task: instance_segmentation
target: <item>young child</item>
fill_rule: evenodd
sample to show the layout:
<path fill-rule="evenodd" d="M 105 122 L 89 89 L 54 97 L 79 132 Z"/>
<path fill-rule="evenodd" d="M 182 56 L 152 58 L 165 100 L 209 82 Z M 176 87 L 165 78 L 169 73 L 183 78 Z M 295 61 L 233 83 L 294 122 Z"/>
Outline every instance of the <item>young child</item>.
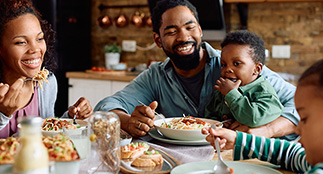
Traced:
<path fill-rule="evenodd" d="M 282 112 L 283 107 L 278 98 L 274 88 L 271 85 L 264 77 L 260 75 L 265 61 L 265 49 L 263 40 L 255 34 L 247 31 L 237 31 L 227 35 L 223 42 L 221 44 L 222 49 L 221 56 L 221 76 L 214 87 L 216 90 L 210 102 L 206 107 L 205 117 L 221 121 L 228 119 L 235 120 L 242 124 L 252 127 L 256 127 L 264 125 L 278 118 Z"/>
<path fill-rule="evenodd" d="M 214 146 L 213 136 L 216 136 L 221 139 L 220 142 L 222 149 L 234 149 L 234 160 L 254 158 L 280 165 L 283 168 L 299 173 L 323 173 L 323 150 L 322 146 L 323 142 L 322 136 L 323 130 L 323 59 L 313 65 L 303 73 L 299 80 L 295 95 L 295 102 L 296 108 L 301 118 L 296 130 L 296 133 L 301 136 L 300 143 L 289 142 L 282 140 L 259 137 L 237 131 L 237 132 L 224 128 L 220 128 L 215 130 L 211 129 L 202 129 L 202 134 L 211 134 L 205 139 Z"/>

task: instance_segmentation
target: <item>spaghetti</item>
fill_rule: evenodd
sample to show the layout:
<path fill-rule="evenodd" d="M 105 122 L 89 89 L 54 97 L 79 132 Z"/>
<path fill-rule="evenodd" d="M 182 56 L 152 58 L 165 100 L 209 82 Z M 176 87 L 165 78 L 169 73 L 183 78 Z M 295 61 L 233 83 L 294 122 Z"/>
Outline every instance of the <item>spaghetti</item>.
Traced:
<path fill-rule="evenodd" d="M 188 129 L 192 130 L 201 129 L 204 127 L 210 127 L 211 124 L 210 123 L 197 118 L 195 118 L 191 116 L 186 116 L 184 117 L 178 118 L 174 118 L 169 122 L 167 124 L 163 123 L 162 122 L 161 127 L 175 129 Z"/>
<path fill-rule="evenodd" d="M 43 69 L 36 74 L 32 79 L 37 82 L 38 82 L 39 86 L 41 89 L 42 91 L 43 89 L 43 83 L 44 81 L 49 84 L 51 84 L 47 81 L 47 77 L 49 73 L 49 71 L 43 67 Z"/>

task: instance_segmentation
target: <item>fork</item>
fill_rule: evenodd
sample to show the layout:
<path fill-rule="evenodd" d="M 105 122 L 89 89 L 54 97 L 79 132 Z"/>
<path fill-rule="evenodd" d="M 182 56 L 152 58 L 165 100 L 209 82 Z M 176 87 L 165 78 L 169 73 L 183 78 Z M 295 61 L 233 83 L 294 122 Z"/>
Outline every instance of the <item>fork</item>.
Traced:
<path fill-rule="evenodd" d="M 24 82 L 29 81 L 42 81 L 40 80 L 39 80 L 31 78 L 28 78 L 24 79 Z"/>
<path fill-rule="evenodd" d="M 216 165 L 214 166 L 213 171 L 214 169 L 214 174 L 229 174 L 231 173 L 230 169 L 223 161 L 220 150 L 221 150 L 219 146 L 219 142 L 217 138 L 214 135 L 213 139 L 214 137 L 214 141 L 216 148 L 216 150 L 218 154 L 218 161 Z M 211 128 L 216 129 L 216 125 L 214 123 L 211 127 Z"/>
<path fill-rule="evenodd" d="M 165 119 L 165 116 L 162 114 L 155 112 L 154 111 L 155 116 L 159 117 L 159 118 L 163 119 L 163 120 L 165 124 L 166 126 L 167 124 L 167 123 Z M 144 103 L 137 99 L 136 99 L 138 103 L 140 103 L 142 105 L 146 106 Z"/>
<path fill-rule="evenodd" d="M 76 125 L 77 124 L 76 121 L 76 113 L 73 118 L 73 124 Z"/>

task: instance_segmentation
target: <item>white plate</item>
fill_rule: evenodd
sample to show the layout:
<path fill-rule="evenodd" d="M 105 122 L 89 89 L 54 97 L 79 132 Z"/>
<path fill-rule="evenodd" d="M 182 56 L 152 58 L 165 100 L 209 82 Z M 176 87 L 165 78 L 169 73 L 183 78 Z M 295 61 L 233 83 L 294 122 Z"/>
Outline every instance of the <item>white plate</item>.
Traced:
<path fill-rule="evenodd" d="M 202 140 L 188 141 L 182 140 L 178 140 L 170 139 L 164 136 L 158 132 L 156 128 L 153 129 L 148 132 L 148 133 L 151 137 L 160 141 L 172 144 L 181 145 L 210 145 L 210 143 L 205 140 L 206 139 Z"/>
<path fill-rule="evenodd" d="M 235 161 L 225 161 L 225 162 L 229 167 L 233 169 L 233 173 L 236 174 L 282 174 L 282 173 L 272 168 L 260 165 L 253 164 Z M 189 174 L 213 174 L 213 168 L 217 161 L 205 161 L 201 162 L 198 162 L 188 163 L 175 167 L 171 172 L 171 174 L 184 174 L 182 173 Z"/>
<path fill-rule="evenodd" d="M 150 173 L 159 174 L 164 174 L 168 173 L 177 166 L 179 165 L 179 162 L 172 157 L 166 153 L 159 149 L 155 149 L 150 147 L 149 150 L 149 151 L 154 150 L 158 151 L 162 156 L 164 161 L 163 165 L 159 165 L 155 167 L 135 167 L 131 166 L 132 161 L 128 161 L 127 159 L 123 160 L 121 160 L 120 168 L 123 173 L 137 174 L 141 173 L 146 174 Z"/>

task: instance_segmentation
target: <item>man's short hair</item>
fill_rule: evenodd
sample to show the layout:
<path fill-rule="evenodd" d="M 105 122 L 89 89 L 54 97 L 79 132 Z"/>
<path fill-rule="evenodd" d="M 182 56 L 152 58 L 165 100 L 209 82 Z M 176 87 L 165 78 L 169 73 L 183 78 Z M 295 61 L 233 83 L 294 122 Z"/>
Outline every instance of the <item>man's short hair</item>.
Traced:
<path fill-rule="evenodd" d="M 161 17 L 163 13 L 169 9 L 179 6 L 185 6 L 190 9 L 190 10 L 195 17 L 197 21 L 198 22 L 199 22 L 198 15 L 196 8 L 187 0 L 159 0 L 153 10 L 152 14 L 153 32 L 157 32 L 155 33 L 160 34 L 159 31 L 159 29 L 161 25 Z"/>

